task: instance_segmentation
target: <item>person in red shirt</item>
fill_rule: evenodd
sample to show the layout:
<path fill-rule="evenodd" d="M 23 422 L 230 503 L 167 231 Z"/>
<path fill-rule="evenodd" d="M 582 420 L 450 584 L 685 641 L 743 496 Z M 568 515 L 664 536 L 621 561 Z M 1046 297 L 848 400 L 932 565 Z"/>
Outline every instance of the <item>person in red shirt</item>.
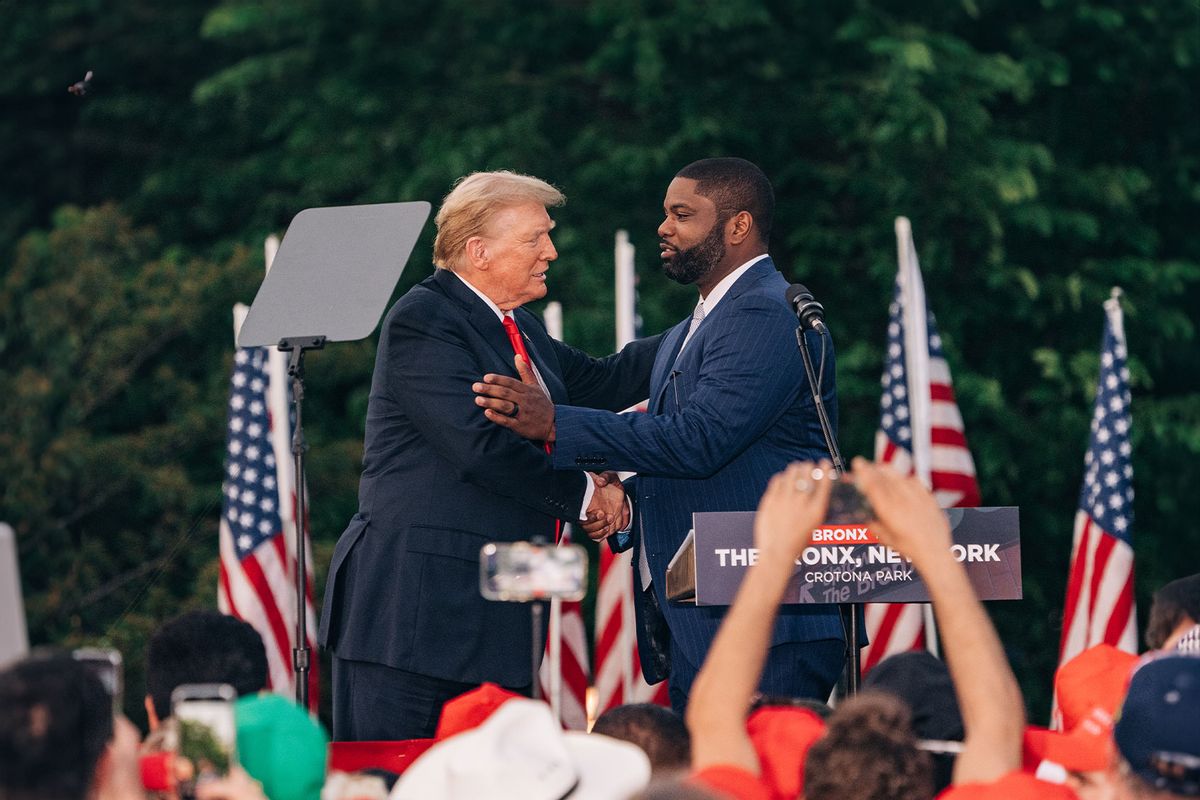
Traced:
<path fill-rule="evenodd" d="M 944 641 L 945 656 L 962 714 L 965 734 L 963 749 L 955 764 L 952 787 L 940 797 L 1073 798 L 1069 788 L 1039 781 L 1021 772 L 1024 702 L 997 635 L 960 564 L 952 557 L 950 528 L 946 516 L 920 481 L 856 458 L 852 478 L 876 512 L 870 527 L 879 540 L 907 557 L 924 579 Z M 823 520 L 829 497 L 828 465 L 795 464 L 772 479 L 760 505 L 755 523 L 755 543 L 759 550 L 759 562 L 749 569 L 695 683 L 686 718 L 693 742 L 693 783 L 727 797 L 743 799 L 777 797 L 762 779 L 762 766 L 745 727 L 745 716 L 766 654 L 772 622 L 797 557 L 810 543 L 812 529 Z"/>

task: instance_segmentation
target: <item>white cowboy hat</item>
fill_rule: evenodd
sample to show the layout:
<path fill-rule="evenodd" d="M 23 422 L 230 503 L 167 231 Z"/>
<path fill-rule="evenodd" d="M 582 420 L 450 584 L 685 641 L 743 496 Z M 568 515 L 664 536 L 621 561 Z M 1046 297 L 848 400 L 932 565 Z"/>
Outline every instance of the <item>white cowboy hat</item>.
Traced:
<path fill-rule="evenodd" d="M 482 725 L 436 744 L 407 769 L 393 789 L 389 800 L 606 800 L 623 800 L 648 784 L 651 764 L 643 751 L 635 745 L 597 734 L 563 731 L 545 703 L 516 698 L 503 704 Z"/>

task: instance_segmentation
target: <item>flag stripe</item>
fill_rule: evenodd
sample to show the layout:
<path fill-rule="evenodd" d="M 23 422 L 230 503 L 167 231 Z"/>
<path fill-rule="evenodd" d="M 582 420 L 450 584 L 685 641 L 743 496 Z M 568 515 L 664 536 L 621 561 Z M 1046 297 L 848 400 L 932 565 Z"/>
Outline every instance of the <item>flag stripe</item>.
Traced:
<path fill-rule="evenodd" d="M 1132 572 L 1126 576 L 1125 581 L 1119 592 L 1113 605 L 1112 614 L 1104 632 L 1104 641 L 1120 641 L 1131 616 L 1133 601 Z"/>
<path fill-rule="evenodd" d="M 602 628 L 599 628 L 600 632 L 596 639 L 596 648 L 598 652 L 602 651 L 607 652 L 617 643 L 617 639 L 621 634 L 623 627 L 623 623 L 619 615 L 615 614 L 610 614 L 605 621 Z"/>
<path fill-rule="evenodd" d="M 222 614 L 238 617 L 241 617 L 230 592 L 230 580 L 224 557 L 219 560 L 219 590 L 218 607 Z"/>
<path fill-rule="evenodd" d="M 952 386 L 946 383 L 931 383 L 930 388 L 931 399 L 936 403 L 941 402 L 952 404 L 956 404 L 956 397 Z"/>
<path fill-rule="evenodd" d="M 978 486 L 972 477 L 961 473 L 937 471 L 931 473 L 931 477 L 935 482 L 937 489 L 958 491 L 966 495 L 972 495 L 978 498 Z"/>
<path fill-rule="evenodd" d="M 871 621 L 870 616 L 867 617 L 868 629 L 872 631 L 871 642 L 876 643 L 884 643 L 883 647 L 872 644 L 864 649 L 861 667 L 864 673 L 869 671 L 881 660 L 889 654 L 889 649 L 886 644 L 892 642 L 892 633 L 897 623 L 902 609 L 897 605 L 871 604 L 867 607 L 871 610 L 882 607 L 883 611 L 874 627 L 870 626 Z"/>
<path fill-rule="evenodd" d="M 564 602 L 558 606 L 558 620 L 556 626 L 553 619 L 538 677 L 543 693 L 559 710 L 561 723 L 569 730 L 587 730 L 586 698 L 588 686 L 588 658 L 586 633 L 583 622 L 581 606 L 578 602 Z M 570 524 L 562 527 L 558 545 L 570 546 L 572 532 Z M 556 665 L 552 656 L 556 646 L 558 651 L 557 676 L 552 673 Z M 557 631 L 558 641 L 551 640 Z M 559 690 L 555 696 L 556 682 Z"/>
<path fill-rule="evenodd" d="M 265 617 L 273 635 L 271 644 L 277 647 L 284 663 L 290 661 L 290 654 L 288 644 L 290 638 L 288 628 L 274 602 L 274 594 L 265 570 L 256 557 L 250 556 L 242 560 L 243 572 L 257 595 Z"/>
<path fill-rule="evenodd" d="M 1097 617 L 1097 605 L 1101 595 L 1101 585 L 1106 569 L 1109 555 L 1113 547 L 1114 542 L 1112 538 L 1103 535 L 1097 538 L 1096 546 L 1091 552 L 1090 578 L 1087 611 L 1088 619 L 1094 621 Z"/>
<path fill-rule="evenodd" d="M 1090 537 L 1091 521 L 1084 512 L 1079 511 L 1076 515 L 1072 554 L 1069 568 L 1067 593 L 1064 611 L 1064 623 L 1060 640 L 1060 652 L 1066 652 L 1072 627 L 1077 617 L 1077 609 L 1082 597 L 1082 590 L 1085 580 L 1085 569 L 1080 567 L 1078 562 L 1082 554 L 1086 554 L 1090 548 Z"/>
<path fill-rule="evenodd" d="M 931 443 L 935 445 L 948 445 L 960 448 L 965 448 L 967 444 L 963 430 L 943 427 L 935 427 L 930 430 L 931 436 Z"/>

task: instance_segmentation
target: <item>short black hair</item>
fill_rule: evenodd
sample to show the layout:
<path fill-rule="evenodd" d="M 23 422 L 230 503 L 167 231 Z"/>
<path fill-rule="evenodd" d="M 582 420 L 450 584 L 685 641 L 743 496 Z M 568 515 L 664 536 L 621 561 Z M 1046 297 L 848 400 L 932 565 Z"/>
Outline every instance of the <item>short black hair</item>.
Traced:
<path fill-rule="evenodd" d="M 256 693 L 266 688 L 268 671 L 265 649 L 262 638 L 254 628 L 244 621 L 212 611 L 192 611 L 184 614 L 164 624 L 152 637 L 147 651 L 146 670 L 147 691 L 159 720 L 171 716 L 171 694 L 179 685 L 200 683 L 228 683 L 235 689 L 239 696 Z"/>
<path fill-rule="evenodd" d="M 84 665 L 67 655 L 50 655 L 24 659 L 0 672 L 0 796 L 8 800 L 82 800 L 88 796 L 99 759 L 114 734 L 113 702 L 98 677 Z"/>
<path fill-rule="evenodd" d="M 654 772 L 664 769 L 686 769 L 691 763 L 691 746 L 690 735 L 683 720 L 671 710 L 662 706 L 646 703 L 621 705 L 604 712 L 594 723 L 592 733 L 602 734 L 637 745 L 647 754 Z"/>
<path fill-rule="evenodd" d="M 1145 636 L 1146 645 L 1151 649 L 1160 649 L 1173 631 L 1182 623 L 1189 619 L 1195 623 L 1200 623 L 1200 572 L 1168 583 L 1162 587 L 1154 594 Z"/>
<path fill-rule="evenodd" d="M 697 193 L 715 202 L 718 215 L 718 223 L 722 223 L 740 211 L 747 211 L 754 220 L 754 225 L 763 244 L 768 244 L 773 220 L 775 203 L 774 192 L 770 182 L 763 171 L 756 165 L 744 159 L 732 157 L 718 157 L 699 160 L 686 166 L 677 173 L 676 177 L 697 180 Z"/>

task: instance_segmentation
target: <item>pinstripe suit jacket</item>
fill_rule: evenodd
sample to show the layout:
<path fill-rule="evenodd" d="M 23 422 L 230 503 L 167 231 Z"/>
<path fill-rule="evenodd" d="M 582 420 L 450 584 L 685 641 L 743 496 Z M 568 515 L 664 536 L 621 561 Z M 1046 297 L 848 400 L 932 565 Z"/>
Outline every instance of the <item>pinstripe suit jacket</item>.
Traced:
<path fill-rule="evenodd" d="M 685 320 L 665 334 L 651 374 L 649 413 L 620 415 L 569 406 L 556 406 L 557 438 L 553 458 L 556 468 L 635 470 L 635 524 L 648 557 L 653 586 L 673 638 L 696 667 L 701 665 L 725 609 L 672 604 L 664 598 L 665 568 L 692 526 L 692 512 L 755 510 L 770 478 L 792 461 L 828 457 L 795 338 L 797 322 L 784 297 L 788 283 L 769 258 L 752 266 L 733 286 L 679 354 L 690 320 Z M 771 644 L 844 638 L 835 606 L 812 605 L 783 608 Z M 822 395 L 836 430 L 837 410 L 832 351 L 825 362 Z M 643 669 L 649 681 L 662 680 L 661 668 L 646 659 L 643 645 Z M 821 345 L 811 333 L 810 351 L 819 362 Z M 639 617 L 650 613 L 636 592 Z M 635 584 L 640 587 L 635 550 Z M 648 628 L 642 619 L 638 633 Z"/>

